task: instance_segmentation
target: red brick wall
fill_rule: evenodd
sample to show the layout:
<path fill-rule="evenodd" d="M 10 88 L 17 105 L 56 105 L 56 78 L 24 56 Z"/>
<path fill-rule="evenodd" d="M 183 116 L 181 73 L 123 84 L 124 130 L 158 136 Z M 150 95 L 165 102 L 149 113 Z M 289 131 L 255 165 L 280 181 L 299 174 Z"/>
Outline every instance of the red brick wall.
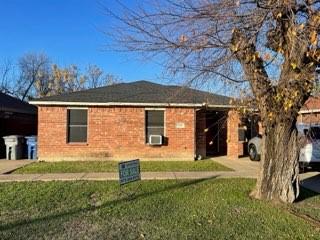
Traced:
<path fill-rule="evenodd" d="M 67 143 L 67 107 L 49 107 L 41 106 L 38 112 L 39 119 L 38 134 L 39 160 L 67 160 L 96 159 L 155 158 L 175 158 L 193 160 L 195 151 L 195 110 L 191 108 L 167 108 L 165 111 L 165 135 L 168 140 L 166 146 L 150 146 L 145 143 L 145 108 L 141 107 L 90 107 L 88 110 L 88 142 L 84 144 L 77 144 Z M 186 128 L 176 128 L 177 122 L 183 122 Z"/>
<path fill-rule="evenodd" d="M 320 108 L 320 97 L 309 97 L 309 98 L 305 103 L 301 110 L 315 110 L 315 109 L 319 110 Z"/>
<path fill-rule="evenodd" d="M 239 115 L 236 111 L 231 110 L 228 114 L 227 127 L 227 145 L 228 143 L 227 151 L 227 155 L 228 157 L 233 159 L 238 158 L 238 156 L 243 154 L 243 148 L 240 147 L 238 132 L 238 127 L 240 122 Z"/>
<path fill-rule="evenodd" d="M 298 123 L 311 124 L 320 124 L 320 113 L 303 113 L 298 116 L 297 121 Z"/>
<path fill-rule="evenodd" d="M 320 124 L 320 115 L 319 111 L 320 107 L 320 97 L 310 97 L 306 102 L 302 108 L 301 110 L 304 111 L 317 111 L 314 113 L 303 113 L 298 115 L 297 121 L 298 123 L 311 124 Z"/>

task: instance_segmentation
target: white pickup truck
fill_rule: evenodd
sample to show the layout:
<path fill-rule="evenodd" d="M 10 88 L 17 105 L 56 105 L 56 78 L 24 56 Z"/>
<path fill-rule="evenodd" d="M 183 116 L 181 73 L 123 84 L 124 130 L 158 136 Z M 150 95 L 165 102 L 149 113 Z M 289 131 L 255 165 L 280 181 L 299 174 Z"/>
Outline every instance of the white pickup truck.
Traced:
<path fill-rule="evenodd" d="M 308 125 L 300 124 L 297 125 L 298 133 L 299 137 L 305 137 L 305 144 L 300 150 L 299 160 L 299 164 L 301 168 L 309 167 L 314 168 L 320 168 L 320 125 Z M 249 156 L 252 161 L 259 161 L 261 152 L 261 136 L 258 136 L 251 139 L 248 143 L 248 150 Z"/>

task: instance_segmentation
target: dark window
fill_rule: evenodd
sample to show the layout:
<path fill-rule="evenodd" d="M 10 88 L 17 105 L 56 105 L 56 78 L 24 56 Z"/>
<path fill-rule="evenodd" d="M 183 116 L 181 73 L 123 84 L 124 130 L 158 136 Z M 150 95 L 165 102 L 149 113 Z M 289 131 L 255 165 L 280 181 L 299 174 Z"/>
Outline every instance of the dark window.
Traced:
<path fill-rule="evenodd" d="M 68 141 L 69 143 L 76 142 L 87 142 L 87 110 L 85 109 L 69 109 L 68 112 Z"/>
<path fill-rule="evenodd" d="M 164 111 L 156 110 L 150 110 L 146 111 L 146 142 L 149 143 L 149 136 L 152 135 L 159 135 L 164 136 Z"/>
<path fill-rule="evenodd" d="M 318 127 L 311 127 L 310 130 L 310 135 L 311 139 L 315 140 L 319 140 L 320 138 L 320 128 Z"/>
<path fill-rule="evenodd" d="M 239 139 L 237 140 L 243 142 L 246 141 L 246 129 L 242 128 L 239 128 L 238 131 L 238 137 Z"/>

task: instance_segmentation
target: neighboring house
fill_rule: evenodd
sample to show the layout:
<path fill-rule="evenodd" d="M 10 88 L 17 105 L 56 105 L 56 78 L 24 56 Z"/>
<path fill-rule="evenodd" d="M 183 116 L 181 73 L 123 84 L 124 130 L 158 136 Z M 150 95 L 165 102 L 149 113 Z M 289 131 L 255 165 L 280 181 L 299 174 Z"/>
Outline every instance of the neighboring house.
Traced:
<path fill-rule="evenodd" d="M 37 132 L 37 108 L 31 105 L 16 98 L 10 96 L 0 92 L 0 159 L 5 157 L 5 147 L 4 143 L 3 136 L 12 135 L 35 135 Z"/>
<path fill-rule="evenodd" d="M 238 134 L 239 118 L 231 105 L 228 97 L 214 94 L 185 87 L 162 85 L 145 81 L 131 82 L 77 92 L 42 98 L 29 102 L 38 106 L 38 156 L 40 160 L 70 160 L 93 159 L 128 159 L 137 158 L 144 159 L 191 160 L 200 155 L 204 157 L 226 155 L 235 159 L 242 154 L 241 144 Z M 162 136 L 162 145 L 152 145 L 159 140 L 156 136 Z"/>
<path fill-rule="evenodd" d="M 312 125 L 316 124 L 320 125 L 320 97 L 316 96 L 311 96 L 306 102 L 300 111 L 299 114 L 297 121 L 298 124 L 307 125 L 312 124 Z"/>

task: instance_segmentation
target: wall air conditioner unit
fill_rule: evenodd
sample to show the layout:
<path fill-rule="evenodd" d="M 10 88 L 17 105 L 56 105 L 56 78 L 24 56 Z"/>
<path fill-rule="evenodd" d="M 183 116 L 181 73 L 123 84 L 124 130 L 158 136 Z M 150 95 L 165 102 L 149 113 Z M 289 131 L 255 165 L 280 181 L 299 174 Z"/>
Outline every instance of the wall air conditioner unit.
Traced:
<path fill-rule="evenodd" d="M 149 144 L 152 145 L 162 145 L 163 141 L 162 142 L 163 138 L 162 135 L 150 135 L 149 138 Z"/>

